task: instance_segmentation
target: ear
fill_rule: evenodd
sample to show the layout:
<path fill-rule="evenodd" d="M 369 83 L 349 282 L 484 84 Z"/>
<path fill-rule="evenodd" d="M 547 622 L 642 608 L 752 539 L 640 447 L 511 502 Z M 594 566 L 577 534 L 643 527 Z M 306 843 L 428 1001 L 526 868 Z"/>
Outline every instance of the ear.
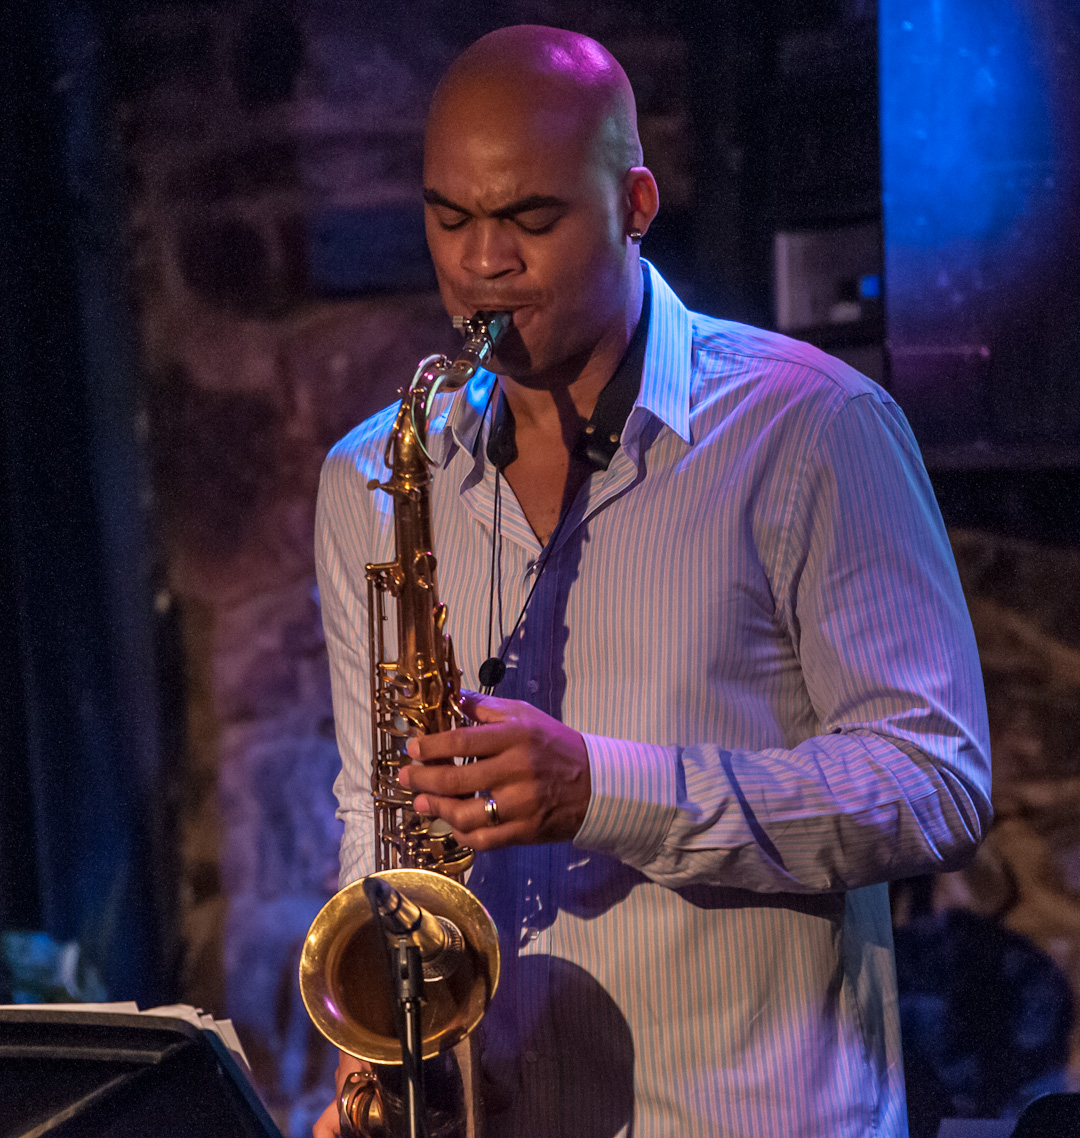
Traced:
<path fill-rule="evenodd" d="M 644 236 L 659 210 L 659 199 L 657 185 L 652 173 L 647 167 L 637 166 L 630 169 L 625 176 L 624 181 L 625 200 L 628 208 L 625 225 L 627 235 L 635 228 Z"/>

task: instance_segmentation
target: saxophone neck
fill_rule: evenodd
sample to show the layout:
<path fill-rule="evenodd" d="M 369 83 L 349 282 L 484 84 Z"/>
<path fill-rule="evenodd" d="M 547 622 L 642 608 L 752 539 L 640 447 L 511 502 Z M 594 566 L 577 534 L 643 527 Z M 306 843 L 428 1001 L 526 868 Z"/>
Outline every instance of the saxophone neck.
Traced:
<path fill-rule="evenodd" d="M 499 340 L 512 323 L 512 313 L 507 311 L 486 311 L 475 314 L 472 318 L 454 317 L 454 324 L 465 336 L 465 342 L 453 360 L 443 355 L 431 355 L 421 362 L 404 396 L 386 447 L 385 462 L 394 472 L 395 478 L 407 473 L 416 479 L 434 461 L 427 447 L 427 429 L 433 400 L 438 393 L 456 391 L 469 382 L 478 370 L 490 359 Z"/>
<path fill-rule="evenodd" d="M 410 387 L 402 401 L 391 433 L 387 440 L 386 455 L 386 465 L 392 469 L 396 475 L 407 475 L 414 481 L 418 480 L 427 481 L 427 469 L 432 460 L 427 448 L 427 433 L 429 402 L 425 397 L 425 388 Z"/>

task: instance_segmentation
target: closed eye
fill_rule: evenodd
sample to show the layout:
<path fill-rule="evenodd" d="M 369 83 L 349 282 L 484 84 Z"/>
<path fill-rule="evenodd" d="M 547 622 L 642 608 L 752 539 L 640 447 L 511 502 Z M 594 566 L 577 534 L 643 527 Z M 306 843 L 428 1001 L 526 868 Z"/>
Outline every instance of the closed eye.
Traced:
<path fill-rule="evenodd" d="M 436 205 L 433 210 L 437 222 L 441 229 L 449 231 L 461 228 L 468 219 L 468 215 L 459 211 Z"/>
<path fill-rule="evenodd" d="M 557 217 L 550 220 L 541 222 L 538 224 L 526 221 L 519 218 L 515 219 L 516 224 L 525 232 L 531 235 L 540 235 L 545 234 L 551 231 L 560 219 Z"/>
<path fill-rule="evenodd" d="M 551 231 L 562 217 L 565 211 L 561 208 L 554 206 L 543 206 L 534 208 L 517 211 L 512 215 L 512 219 L 519 228 L 531 235 L 540 235 Z"/>

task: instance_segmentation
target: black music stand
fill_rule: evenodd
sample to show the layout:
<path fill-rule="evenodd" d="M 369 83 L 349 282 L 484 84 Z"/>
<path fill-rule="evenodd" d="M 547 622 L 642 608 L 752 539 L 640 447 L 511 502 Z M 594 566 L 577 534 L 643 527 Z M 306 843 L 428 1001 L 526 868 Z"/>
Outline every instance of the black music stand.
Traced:
<path fill-rule="evenodd" d="M 0 1008 L 0 1138 L 147 1138 L 283 1138 L 238 1063 L 215 1032 L 202 1030 L 181 1019 L 123 1013 Z"/>

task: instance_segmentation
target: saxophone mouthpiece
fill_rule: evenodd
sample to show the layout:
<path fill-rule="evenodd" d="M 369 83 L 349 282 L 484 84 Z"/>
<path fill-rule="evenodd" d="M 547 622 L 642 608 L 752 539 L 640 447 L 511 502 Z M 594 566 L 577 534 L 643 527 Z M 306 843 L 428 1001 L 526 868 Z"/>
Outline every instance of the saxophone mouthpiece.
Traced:
<path fill-rule="evenodd" d="M 454 327 L 463 333 L 466 339 L 452 366 L 452 371 L 459 376 L 464 375 L 462 382 L 466 382 L 491 356 L 499 340 L 512 323 L 512 311 L 480 311 L 470 318 L 455 316 L 453 320 Z"/>

